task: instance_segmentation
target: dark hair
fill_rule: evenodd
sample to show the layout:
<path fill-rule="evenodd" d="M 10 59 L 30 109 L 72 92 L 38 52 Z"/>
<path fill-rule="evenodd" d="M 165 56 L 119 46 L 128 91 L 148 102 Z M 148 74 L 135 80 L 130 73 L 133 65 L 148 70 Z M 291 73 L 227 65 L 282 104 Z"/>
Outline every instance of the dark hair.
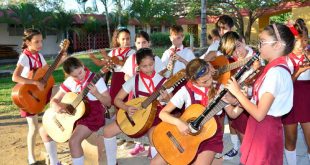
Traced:
<path fill-rule="evenodd" d="M 28 46 L 26 45 L 26 41 L 31 41 L 34 36 L 37 35 L 42 35 L 42 34 L 39 30 L 30 28 L 25 30 L 24 29 L 23 41 L 22 45 L 22 49 L 26 49 Z"/>
<path fill-rule="evenodd" d="M 235 50 L 236 48 L 236 42 L 238 41 L 242 42 L 242 37 L 239 36 L 238 33 L 231 31 L 226 33 L 225 33 L 222 37 L 220 41 L 219 48 L 220 51 L 225 55 L 231 56 Z"/>
<path fill-rule="evenodd" d="M 147 32 L 143 31 L 139 31 L 136 35 L 135 37 L 135 41 L 138 37 L 139 38 L 143 37 L 146 41 L 150 42 L 150 38 Z"/>
<path fill-rule="evenodd" d="M 227 24 L 231 29 L 234 25 L 234 22 L 232 18 L 230 16 L 226 15 L 222 15 L 222 17 L 221 15 L 216 23 L 216 28 L 219 29 L 219 25 L 221 24 L 223 25 Z"/>
<path fill-rule="evenodd" d="M 153 54 L 152 49 L 148 48 L 143 48 L 139 49 L 136 53 L 136 57 L 137 63 L 139 66 L 141 62 L 144 58 L 149 57 L 150 57 L 154 60 L 155 60 L 155 56 Z"/>
<path fill-rule="evenodd" d="M 288 55 L 293 50 L 295 43 L 295 38 L 293 34 L 290 29 L 286 26 L 282 24 L 275 24 L 280 36 L 280 38 L 285 44 L 285 48 L 283 53 L 284 55 Z M 264 30 L 265 31 L 271 36 L 273 37 L 276 42 L 277 40 L 277 39 L 273 25 L 269 25 L 265 27 Z"/>
<path fill-rule="evenodd" d="M 303 19 L 299 18 L 295 21 L 294 28 L 295 26 L 295 28 L 298 32 L 299 36 L 301 36 L 306 35 L 304 36 L 308 37 L 308 29 Z"/>
<path fill-rule="evenodd" d="M 212 40 L 212 35 L 214 36 L 220 37 L 220 35 L 218 29 L 215 28 L 211 30 L 210 34 L 208 35 L 208 38 L 209 40 Z M 211 35 L 211 34 L 213 34 Z"/>
<path fill-rule="evenodd" d="M 121 29 L 117 29 L 113 32 L 112 43 L 112 47 L 115 48 L 120 47 L 120 45 L 117 40 L 119 36 L 120 33 L 124 32 L 129 34 L 130 36 L 130 31 L 128 29 L 124 28 L 119 28 Z"/>
<path fill-rule="evenodd" d="M 183 32 L 183 30 L 182 26 L 178 25 L 172 25 L 169 29 L 170 34 L 174 33 L 178 33 Z"/>
<path fill-rule="evenodd" d="M 78 59 L 74 57 L 70 57 L 66 59 L 63 63 L 63 69 L 66 74 L 69 74 L 74 70 L 78 68 L 83 67 L 83 66 L 82 62 Z"/>

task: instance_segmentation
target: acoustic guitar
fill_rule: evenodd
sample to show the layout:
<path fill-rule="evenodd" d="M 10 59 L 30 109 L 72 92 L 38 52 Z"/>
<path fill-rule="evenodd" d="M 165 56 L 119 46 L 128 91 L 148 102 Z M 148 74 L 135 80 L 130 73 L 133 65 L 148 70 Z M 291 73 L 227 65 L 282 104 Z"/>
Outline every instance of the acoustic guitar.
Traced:
<path fill-rule="evenodd" d="M 43 116 L 42 121 L 43 126 L 47 133 L 54 141 L 63 143 L 64 142 L 65 142 L 71 137 L 75 122 L 81 118 L 85 113 L 86 106 L 84 102 L 85 102 L 85 96 L 88 94 L 89 90 L 89 85 L 79 94 L 77 94 L 73 92 L 69 92 L 65 94 L 61 101 L 63 103 L 68 104 L 65 110 L 68 113 L 57 113 L 54 109 L 50 108 L 46 110 Z M 114 62 L 118 62 L 116 61 L 112 62 L 114 63 L 109 63 L 108 65 L 104 67 L 97 73 L 89 84 L 93 83 L 94 84 L 108 72 L 111 68 L 115 66 Z"/>
<path fill-rule="evenodd" d="M 41 82 L 46 85 L 45 86 L 43 91 L 39 90 L 36 85 L 30 84 L 22 84 L 18 83 L 13 87 L 11 95 L 13 103 L 25 111 L 32 114 L 37 114 L 43 111 L 46 104 L 47 104 L 48 95 L 49 91 L 50 93 L 55 82 L 53 77 L 52 74 L 59 62 L 64 53 L 65 52 L 66 52 L 68 47 L 70 43 L 69 40 L 66 39 L 62 41 L 61 46 L 60 44 L 61 49 L 58 55 L 53 63 L 49 68 L 46 64 L 46 66 L 29 72 L 28 77 L 29 79 L 36 80 Z"/>
<path fill-rule="evenodd" d="M 194 104 L 188 107 L 179 119 L 189 124 L 190 131 L 189 135 L 185 135 L 181 133 L 175 125 L 166 122 L 162 122 L 156 126 L 152 135 L 152 140 L 155 147 L 158 152 L 167 163 L 173 165 L 186 165 L 193 161 L 198 150 L 200 144 L 204 141 L 212 137 L 216 133 L 217 127 L 216 121 L 213 116 L 223 109 L 227 104 L 220 99 L 227 93 L 227 89 L 224 89 L 211 101 L 207 107 L 205 107 L 199 104 Z M 245 71 L 251 66 L 254 61 L 258 59 L 259 54 L 256 54 L 235 76 L 237 81 Z"/>
<path fill-rule="evenodd" d="M 147 97 L 141 97 L 133 99 L 127 102 L 126 105 L 133 106 L 139 109 L 133 114 L 135 115 L 129 116 L 129 115 L 126 110 L 120 109 L 118 111 L 116 120 L 119 126 L 123 133 L 130 137 L 136 138 L 141 136 L 145 134 L 149 129 L 152 125 L 154 121 L 156 115 L 158 102 L 156 100 L 160 94 L 159 90 L 164 90 L 169 88 L 178 86 L 181 82 L 185 80 L 185 69 L 183 69 L 178 72 L 165 82 L 161 87 L 151 94 L 151 96 Z"/>
<path fill-rule="evenodd" d="M 215 74 L 214 79 L 221 83 L 225 85 L 228 81 L 232 75 L 232 74 L 230 71 L 234 70 L 246 64 L 252 57 L 248 57 L 244 59 L 234 62 L 230 63 L 226 56 L 221 55 L 221 56 L 216 57 L 216 59 L 215 60 L 210 62 L 215 69 L 217 69 L 216 73 Z"/>

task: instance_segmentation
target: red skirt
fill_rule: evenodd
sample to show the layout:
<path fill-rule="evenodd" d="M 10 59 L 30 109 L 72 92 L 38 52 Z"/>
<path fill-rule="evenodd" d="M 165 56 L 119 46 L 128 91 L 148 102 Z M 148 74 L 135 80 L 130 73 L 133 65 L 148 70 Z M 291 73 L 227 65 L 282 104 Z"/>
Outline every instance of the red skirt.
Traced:
<path fill-rule="evenodd" d="M 101 103 L 100 101 L 96 100 L 97 101 L 92 101 L 88 100 L 88 101 L 86 104 L 87 109 L 86 110 L 87 114 L 86 114 L 80 119 L 76 122 L 76 125 L 83 125 L 87 127 L 92 131 L 95 132 L 99 130 L 105 123 L 105 119 L 104 115 L 105 113 L 105 109 Z"/>
<path fill-rule="evenodd" d="M 162 109 L 164 106 L 159 105 L 158 104 L 157 109 L 156 115 L 154 121 L 152 125 L 152 127 L 156 126 L 161 122 L 163 121 L 159 118 L 159 114 Z"/>
<path fill-rule="evenodd" d="M 209 151 L 213 151 L 217 153 L 222 153 L 223 147 L 223 140 L 222 142 L 223 137 L 223 133 L 222 128 L 220 122 L 219 124 L 218 116 L 213 117 L 215 118 L 217 125 L 217 130 L 214 136 L 209 139 L 206 140 L 201 143 L 198 149 L 196 156 L 197 157 L 201 152 L 209 150 Z"/>
<path fill-rule="evenodd" d="M 231 127 L 232 127 L 238 131 L 239 132 L 243 134 L 245 134 L 245 132 L 246 128 L 249 115 L 247 112 L 243 111 L 236 119 L 231 119 Z"/>
<path fill-rule="evenodd" d="M 284 125 L 294 124 L 299 123 L 303 123 L 310 122 L 310 97 L 310 80 L 300 81 L 299 82 L 298 80 L 294 82 L 294 90 L 293 105 L 292 109 L 289 113 L 284 116 L 283 115 L 282 121 Z"/>
<path fill-rule="evenodd" d="M 35 114 L 33 114 L 29 113 L 22 109 L 20 109 L 20 114 L 22 118 L 33 116 L 37 115 Z M 50 102 L 50 100 L 52 93 L 52 88 L 48 93 L 46 104 Z"/>
<path fill-rule="evenodd" d="M 267 115 L 260 123 L 250 115 L 249 117 L 246 130 L 241 147 L 240 152 L 241 150 L 241 154 L 240 163 L 247 165 L 283 165 L 283 154 L 284 150 L 283 143 L 283 128 L 280 117 L 273 117 Z"/>
<path fill-rule="evenodd" d="M 112 100 L 111 104 L 114 105 L 114 100 L 117 94 L 120 90 L 121 88 L 122 90 L 122 86 L 125 82 L 124 77 L 125 73 L 121 72 L 113 72 L 112 74 L 111 85 L 110 90 L 111 102 Z M 127 100 L 127 98 L 123 100 L 126 102 Z"/>

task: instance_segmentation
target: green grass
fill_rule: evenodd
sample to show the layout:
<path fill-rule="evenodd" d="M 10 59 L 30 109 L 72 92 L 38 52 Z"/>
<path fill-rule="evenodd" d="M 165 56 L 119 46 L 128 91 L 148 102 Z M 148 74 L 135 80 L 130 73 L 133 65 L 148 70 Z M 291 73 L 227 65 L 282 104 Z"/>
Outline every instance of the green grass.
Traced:
<path fill-rule="evenodd" d="M 15 84 L 16 83 L 12 82 L 11 77 L 6 77 L 4 78 L 0 78 L 0 114 L 7 113 L 11 113 L 16 114 L 20 113 L 16 110 L 19 108 L 12 103 L 11 98 L 11 90 L 14 86 Z M 88 57 L 88 55 L 80 55 L 75 57 L 79 58 L 84 64 L 84 65 L 88 67 L 91 71 L 95 72 L 99 71 L 100 67 L 96 66 L 92 62 Z M 57 85 L 63 82 L 65 77 L 61 67 L 59 67 L 53 72 L 53 76 Z M 11 65 L 6 65 L 0 66 L 0 70 L 14 70 L 16 66 L 16 64 L 9 64 Z M 158 55 L 160 58 L 163 53 L 165 49 L 166 48 L 154 48 L 154 54 Z M 51 59 L 47 59 L 47 63 L 50 64 L 54 61 Z M 100 57 L 100 54 L 96 54 L 97 57 Z"/>

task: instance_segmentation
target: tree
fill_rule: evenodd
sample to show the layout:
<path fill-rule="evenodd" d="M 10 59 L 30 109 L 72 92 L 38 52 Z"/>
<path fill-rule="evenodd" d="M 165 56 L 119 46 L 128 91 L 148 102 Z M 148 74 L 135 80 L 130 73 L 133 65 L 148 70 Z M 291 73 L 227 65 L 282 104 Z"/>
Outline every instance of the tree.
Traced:
<path fill-rule="evenodd" d="M 207 44 L 206 39 L 206 33 L 207 29 L 206 22 L 206 7 L 207 9 L 206 1 L 208 0 L 201 0 L 201 34 L 200 47 L 206 47 Z"/>
<path fill-rule="evenodd" d="M 150 25 L 158 25 L 166 23 L 167 24 L 171 24 L 175 22 L 175 20 L 173 10 L 173 4 L 171 1 L 159 0 L 132 0 L 132 4 L 129 10 L 130 10 L 130 17 L 138 19 L 139 21 L 144 27 Z"/>
<path fill-rule="evenodd" d="M 109 16 L 108 5 L 108 1 L 106 0 L 101 0 L 102 4 L 103 3 L 105 10 L 105 16 L 107 28 L 108 35 L 109 43 L 111 43 L 111 34 L 110 27 Z"/>

